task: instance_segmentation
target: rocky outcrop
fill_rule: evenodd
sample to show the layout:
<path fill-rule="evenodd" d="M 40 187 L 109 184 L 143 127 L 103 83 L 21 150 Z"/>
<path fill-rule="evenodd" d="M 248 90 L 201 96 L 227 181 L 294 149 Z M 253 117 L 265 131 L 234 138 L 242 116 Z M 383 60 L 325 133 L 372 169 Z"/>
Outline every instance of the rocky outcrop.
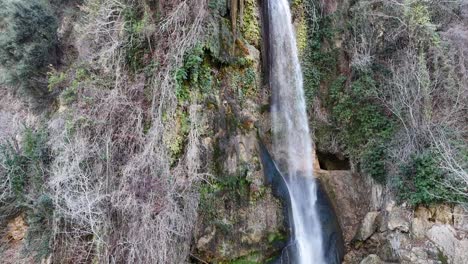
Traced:
<path fill-rule="evenodd" d="M 360 264 L 383 264 L 383 261 L 377 256 L 378 255 L 372 254 L 368 256 L 361 261 Z"/>
<path fill-rule="evenodd" d="M 378 228 L 378 217 L 380 216 L 380 212 L 373 211 L 366 214 L 366 215 L 362 221 L 362 223 L 357 232 L 354 238 L 356 240 L 361 241 L 365 241 L 373 235 Z"/>
<path fill-rule="evenodd" d="M 266 131 L 269 127 L 269 115 L 259 106 L 268 105 L 268 95 L 261 85 L 262 78 L 259 45 L 260 31 L 259 10 L 256 1 L 217 1 L 220 6 L 230 2 L 231 21 L 224 17 L 217 16 L 212 20 L 213 29 L 207 45 L 214 60 L 218 60 L 223 63 L 212 65 L 220 88 L 209 91 L 209 102 L 212 108 L 207 111 L 210 133 L 203 139 L 205 163 L 211 174 L 210 183 L 202 187 L 198 220 L 194 234 L 192 256 L 203 263 L 222 263 L 236 261 L 248 261 L 262 263 L 279 252 L 286 241 L 287 233 L 283 208 L 279 200 L 274 197 L 270 188 L 265 183 L 258 148 L 257 130 Z"/>
<path fill-rule="evenodd" d="M 23 242 L 26 236 L 28 226 L 25 221 L 24 215 L 19 215 L 8 222 L 6 228 L 6 234 L 2 237 L 0 241 L 2 245 L 2 263 L 8 264 L 27 263 L 34 263 L 33 258 L 26 256 L 22 254 L 23 246 Z"/>
<path fill-rule="evenodd" d="M 361 222 L 361 221 L 369 210 L 369 193 L 365 183 L 359 175 L 350 171 L 327 171 L 319 169 L 315 171 L 315 175 L 321 180 L 334 206 L 337 210 L 338 219 L 342 227 L 344 239 L 349 243 L 354 237 Z"/>

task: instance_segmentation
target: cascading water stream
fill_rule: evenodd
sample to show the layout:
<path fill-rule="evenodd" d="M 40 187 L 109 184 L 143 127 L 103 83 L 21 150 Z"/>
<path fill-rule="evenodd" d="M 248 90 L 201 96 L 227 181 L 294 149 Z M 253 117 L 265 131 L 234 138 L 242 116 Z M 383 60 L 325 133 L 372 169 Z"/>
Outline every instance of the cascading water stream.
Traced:
<path fill-rule="evenodd" d="M 306 264 L 325 264 L 322 243 L 321 229 L 316 206 L 317 196 L 317 187 L 313 175 L 313 157 L 312 144 L 309 131 L 303 87 L 303 80 L 298 55 L 294 31 L 292 24 L 289 4 L 287 0 L 268 0 L 270 72 L 269 73 L 270 86 L 272 90 L 272 116 L 273 138 L 273 150 L 280 169 L 285 177 L 290 196 L 292 211 L 293 244 L 294 250 L 293 263 Z"/>

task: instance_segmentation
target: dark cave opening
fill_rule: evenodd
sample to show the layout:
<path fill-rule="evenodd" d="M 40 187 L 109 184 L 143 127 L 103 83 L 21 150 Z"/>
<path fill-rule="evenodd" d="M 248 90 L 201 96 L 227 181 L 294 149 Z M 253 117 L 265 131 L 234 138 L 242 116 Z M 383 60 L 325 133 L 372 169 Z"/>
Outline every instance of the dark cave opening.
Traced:
<path fill-rule="evenodd" d="M 325 170 L 350 170 L 350 163 L 349 159 L 345 157 L 341 157 L 335 154 L 324 152 L 316 151 L 318 152 L 316 152 L 320 167 L 320 169 Z"/>

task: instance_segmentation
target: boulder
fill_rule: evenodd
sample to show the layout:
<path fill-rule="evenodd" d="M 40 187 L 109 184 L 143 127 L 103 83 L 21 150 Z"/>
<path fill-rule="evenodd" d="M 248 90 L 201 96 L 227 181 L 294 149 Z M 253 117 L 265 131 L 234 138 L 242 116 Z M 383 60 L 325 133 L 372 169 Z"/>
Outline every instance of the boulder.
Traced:
<path fill-rule="evenodd" d="M 409 232 L 410 228 L 410 223 L 408 219 L 408 212 L 400 208 L 396 208 L 388 212 L 388 216 L 387 229 L 391 231 L 398 230 L 405 233 Z"/>
<path fill-rule="evenodd" d="M 468 232 L 468 213 L 463 207 L 459 206 L 455 206 L 453 211 L 454 225 L 455 228 L 461 231 Z"/>
<path fill-rule="evenodd" d="M 373 254 L 369 255 L 360 262 L 360 264 L 381 264 L 385 263 L 377 256 L 378 255 Z"/>
<path fill-rule="evenodd" d="M 406 263 L 411 264 L 415 263 L 420 264 L 427 264 L 432 262 L 428 259 L 428 255 L 427 253 L 423 248 L 419 247 L 415 247 L 410 250 L 404 250 L 400 252 L 401 258 L 401 263 Z"/>
<path fill-rule="evenodd" d="M 427 237 L 434 242 L 439 249 L 450 259 L 452 259 L 456 252 L 458 247 L 459 242 L 456 236 L 456 232 L 454 228 L 449 225 L 445 225 L 437 224 L 430 228 L 427 233 Z"/>
<path fill-rule="evenodd" d="M 413 236 L 414 237 L 420 239 L 425 237 L 427 231 L 434 224 L 423 218 L 413 218 L 412 222 L 411 223 L 411 233 Z"/>
<path fill-rule="evenodd" d="M 453 211 L 451 207 L 447 205 L 443 204 L 439 204 L 441 205 L 436 205 L 431 207 L 430 209 L 434 212 L 434 219 L 436 223 L 445 224 L 453 224 Z"/>
<path fill-rule="evenodd" d="M 460 241 L 457 244 L 455 250 L 455 255 L 453 259 L 453 263 L 456 264 L 464 264 L 468 263 L 468 239 L 463 239 L 465 240 Z"/>
<path fill-rule="evenodd" d="M 361 175 L 353 173 L 350 171 L 330 171 L 321 170 L 313 172 L 321 181 L 332 202 L 334 207 L 338 209 L 336 213 L 339 221 L 342 227 L 345 242 L 348 243 L 353 239 L 361 223 L 367 212 L 369 212 L 369 190 Z"/>
<path fill-rule="evenodd" d="M 378 227 L 378 222 L 377 220 L 380 214 L 380 212 L 376 211 L 372 212 L 367 213 L 362 222 L 361 225 L 357 231 L 356 235 L 355 235 L 354 239 L 360 241 L 364 241 L 371 237 L 377 229 Z"/>

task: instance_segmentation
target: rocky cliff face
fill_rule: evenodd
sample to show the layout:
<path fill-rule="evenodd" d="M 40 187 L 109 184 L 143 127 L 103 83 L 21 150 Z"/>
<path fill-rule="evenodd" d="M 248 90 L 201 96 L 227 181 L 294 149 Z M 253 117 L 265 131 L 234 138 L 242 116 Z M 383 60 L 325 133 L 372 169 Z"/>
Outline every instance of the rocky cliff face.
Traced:
<path fill-rule="evenodd" d="M 15 263 L 131 263 L 265 263 L 281 253 L 288 237 L 283 207 L 265 183 L 258 150 L 258 133 L 268 142 L 270 135 L 269 90 L 265 82 L 261 11 L 261 0 L 159 1 L 113 1 L 67 1 L 57 12 L 60 62 L 50 68 L 45 76 L 53 101 L 44 112 L 32 111 L 5 85 L 0 90 L 1 192 L 0 199 L 1 257 Z M 376 87 L 384 87 L 389 69 L 402 67 L 402 50 L 411 47 L 418 51 L 413 68 L 426 63 L 432 74 L 437 65 L 444 65 L 437 76 L 459 76 L 465 64 L 461 55 L 452 57 L 458 64 L 455 70 L 432 46 L 437 47 L 445 38 L 461 50 L 467 25 L 467 7 L 455 11 L 456 17 L 433 20 L 427 16 L 438 11 L 452 14 L 451 8 L 435 9 L 425 1 L 416 1 L 404 12 L 390 5 L 390 16 L 400 15 L 407 28 L 386 19 L 387 1 L 293 0 L 291 5 L 304 74 L 309 116 L 316 149 L 315 174 L 322 182 L 337 212 L 346 244 L 346 263 L 468 263 L 468 213 L 461 207 L 427 195 L 425 189 L 411 179 L 434 174 L 434 169 L 418 169 L 418 159 L 411 165 L 401 163 L 414 177 L 401 179 L 412 190 L 401 198 L 402 184 L 385 175 L 402 173 L 392 164 L 422 153 L 430 143 L 417 141 L 428 131 L 412 134 L 410 143 L 396 129 L 398 121 L 391 109 L 381 103 L 383 98 Z M 439 96 L 430 103 L 425 96 L 426 108 L 418 119 L 433 124 L 448 120 L 437 105 L 454 105 Z M 456 83 L 453 87 L 466 87 L 455 77 L 440 83 Z M 399 149 L 398 142 L 408 143 L 409 148 Z M 464 100 L 463 89 L 458 98 Z M 450 109 L 454 117 L 458 109 Z"/>

